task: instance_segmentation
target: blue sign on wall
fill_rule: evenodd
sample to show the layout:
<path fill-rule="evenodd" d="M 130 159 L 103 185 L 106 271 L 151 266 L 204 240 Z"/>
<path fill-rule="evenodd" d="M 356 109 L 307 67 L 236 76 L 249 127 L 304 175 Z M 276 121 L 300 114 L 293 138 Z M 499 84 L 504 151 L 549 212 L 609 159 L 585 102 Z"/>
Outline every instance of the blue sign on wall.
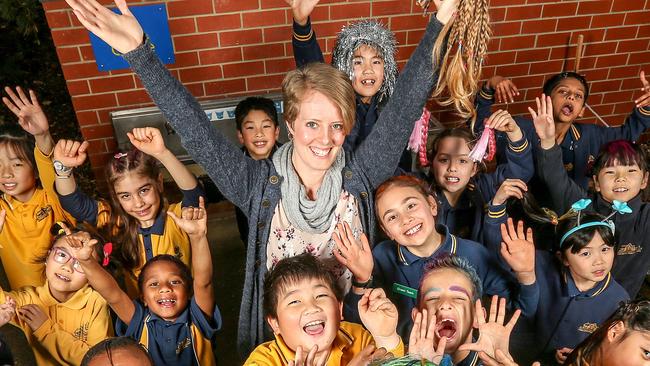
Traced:
<path fill-rule="evenodd" d="M 149 5 L 129 7 L 130 10 L 139 22 L 150 40 L 155 52 L 162 61 L 166 64 L 173 64 L 175 60 L 165 5 L 163 4 Z M 90 33 L 90 39 L 98 68 L 101 71 L 105 71 L 123 69 L 129 69 L 128 64 L 119 53 L 92 33 Z M 118 8 L 111 9 L 116 13 L 119 13 Z"/>

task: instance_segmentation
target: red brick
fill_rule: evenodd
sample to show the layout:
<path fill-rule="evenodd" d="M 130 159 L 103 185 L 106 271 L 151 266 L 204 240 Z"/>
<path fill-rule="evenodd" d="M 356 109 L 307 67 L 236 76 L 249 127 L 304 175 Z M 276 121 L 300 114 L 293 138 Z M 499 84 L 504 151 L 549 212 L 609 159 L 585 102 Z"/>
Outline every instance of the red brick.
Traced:
<path fill-rule="evenodd" d="M 617 42 L 602 42 L 600 43 L 596 43 L 587 45 L 584 53 L 591 56 L 596 55 L 601 55 L 610 54 L 615 52 L 617 47 Z"/>
<path fill-rule="evenodd" d="M 526 21 L 522 22 L 522 28 L 521 33 L 530 33 L 534 34 L 543 33 L 547 33 L 555 31 L 558 20 L 556 19 L 543 19 L 539 20 Z"/>
<path fill-rule="evenodd" d="M 284 59 L 265 60 L 265 71 L 267 74 L 284 73 L 288 72 L 296 67 L 295 62 L 293 58 L 282 58 Z"/>
<path fill-rule="evenodd" d="M 384 1 L 380 2 L 378 1 L 372 2 L 371 12 L 371 16 L 375 17 L 385 15 L 398 15 L 408 13 L 410 13 L 412 1 L 394 0 L 391 1 Z"/>
<path fill-rule="evenodd" d="M 117 95 L 118 104 L 122 106 L 127 106 L 137 104 L 151 103 L 151 99 L 145 90 L 131 90 L 133 91 L 118 92 Z"/>
<path fill-rule="evenodd" d="M 492 53 L 488 54 L 486 61 L 486 65 L 500 65 L 514 63 L 516 56 L 516 52 L 499 52 L 497 53 Z"/>
<path fill-rule="evenodd" d="M 263 26 L 269 26 L 286 23 L 285 10 L 269 10 L 267 11 L 260 11 L 247 13 L 243 13 L 242 16 L 243 21 L 242 22 L 244 28 L 247 28 Z"/>
<path fill-rule="evenodd" d="M 490 2 L 490 6 L 492 7 L 496 7 L 510 5 L 522 5 L 526 3 L 526 1 L 524 0 L 491 0 Z"/>
<path fill-rule="evenodd" d="M 169 18 L 188 16 L 192 15 L 196 15 L 209 14 L 213 12 L 212 0 L 185 0 L 179 1 L 167 2 L 167 7 Z"/>
<path fill-rule="evenodd" d="M 570 30 L 585 29 L 589 29 L 591 21 L 591 16 L 584 16 L 582 17 L 573 17 L 564 21 L 559 21 L 556 30 L 559 31 Z"/>
<path fill-rule="evenodd" d="M 606 14 L 608 15 L 592 16 L 591 28 L 618 26 L 623 24 L 625 16 L 625 14 Z"/>
<path fill-rule="evenodd" d="M 46 2 L 42 3 L 42 5 L 45 11 L 48 11 L 60 9 L 64 9 L 68 8 L 68 5 L 63 1 L 52 1 L 50 2 Z"/>
<path fill-rule="evenodd" d="M 199 58 L 202 65 L 216 64 L 221 63 L 243 61 L 241 49 L 240 47 L 233 47 L 231 48 L 224 48 L 213 50 L 199 51 Z"/>
<path fill-rule="evenodd" d="M 247 78 L 247 89 L 250 91 L 257 90 L 280 89 L 281 85 L 284 78 L 284 74 L 277 75 L 267 75 Z"/>
<path fill-rule="evenodd" d="M 103 139 L 86 139 L 89 143 L 88 149 L 87 150 L 90 156 L 97 154 L 106 153 L 107 153 L 106 144 L 105 144 Z"/>
<path fill-rule="evenodd" d="M 628 58 L 628 54 L 617 54 L 615 55 L 599 56 L 596 64 L 596 68 L 605 68 L 609 67 L 613 65 L 618 65 L 625 64 Z"/>
<path fill-rule="evenodd" d="M 329 22 L 321 24 L 318 24 L 318 30 L 317 32 L 319 39 L 323 39 L 325 37 L 336 37 L 336 36 L 344 26 L 349 23 L 345 21 L 337 21 L 335 22 Z M 396 30 L 401 30 L 399 29 L 393 29 Z"/>
<path fill-rule="evenodd" d="M 506 12 L 506 8 L 500 8 L 490 7 L 489 10 L 489 16 L 491 23 L 503 21 L 505 18 Z"/>
<path fill-rule="evenodd" d="M 582 72 L 585 76 L 587 80 L 593 81 L 602 80 L 606 80 L 607 78 L 608 70 L 606 69 L 594 69 L 592 70 L 583 70 Z"/>
<path fill-rule="evenodd" d="M 280 26 L 282 27 L 263 28 L 263 42 L 266 43 L 285 41 L 291 40 L 292 32 L 290 28 L 286 26 Z M 320 37 L 320 32 L 316 34 Z"/>
<path fill-rule="evenodd" d="M 563 60 L 551 60 L 553 61 L 539 62 L 533 63 L 530 65 L 530 69 L 529 73 L 532 75 L 537 74 L 546 75 L 558 70 L 562 69 L 564 64 Z"/>
<path fill-rule="evenodd" d="M 264 63 L 261 61 L 254 61 L 252 62 L 245 62 L 234 64 L 223 65 L 224 78 L 229 78 L 246 76 L 262 74 L 264 73 Z"/>
<path fill-rule="evenodd" d="M 116 139 L 111 136 L 111 137 L 103 139 L 105 144 L 106 144 L 106 148 L 108 152 L 116 152 L 118 149 L 118 147 Z"/>
<path fill-rule="evenodd" d="M 646 39 L 637 39 L 633 40 L 622 41 L 618 42 L 618 46 L 616 51 L 617 53 L 634 52 L 648 49 L 649 43 L 650 40 Z"/>
<path fill-rule="evenodd" d="M 530 64 L 526 63 L 518 63 L 518 64 L 499 66 L 496 67 L 496 74 L 501 75 L 507 77 L 512 77 L 528 75 L 529 73 Z"/>
<path fill-rule="evenodd" d="M 641 1 L 619 0 L 614 0 L 611 12 L 618 12 L 634 10 L 642 10 L 645 4 Z"/>
<path fill-rule="evenodd" d="M 210 16 L 200 17 L 196 18 L 197 27 L 199 32 L 204 32 L 226 30 L 232 30 L 236 29 L 241 28 L 241 19 L 240 14 L 221 14 L 214 16 Z"/>
<path fill-rule="evenodd" d="M 605 35 L 606 29 L 592 29 L 590 30 L 581 30 L 577 32 L 572 32 L 570 43 L 573 44 L 577 44 L 579 35 L 583 36 L 584 43 L 590 43 L 599 42 L 603 41 Z"/>
<path fill-rule="evenodd" d="M 628 39 L 635 38 L 636 34 L 637 34 L 638 26 L 630 26 L 626 27 L 608 28 L 606 32 L 605 40 L 615 40 Z"/>
<path fill-rule="evenodd" d="M 106 124 L 104 125 L 82 126 L 80 130 L 85 140 L 91 140 L 100 139 L 105 137 L 114 135 L 114 130 L 112 124 Z"/>
<path fill-rule="evenodd" d="M 180 81 L 184 83 L 200 81 L 218 79 L 222 77 L 221 67 L 217 65 L 213 66 L 205 66 L 192 68 L 182 69 L 179 70 Z"/>
<path fill-rule="evenodd" d="M 110 93 L 108 94 L 104 94 L 84 96 L 72 96 L 72 101 L 74 108 L 78 111 L 112 107 L 116 106 L 116 101 L 115 94 Z"/>
<path fill-rule="evenodd" d="M 284 51 L 284 45 L 280 43 L 273 44 L 267 44 L 254 46 L 242 47 L 244 60 L 252 60 L 272 58 L 283 57 L 285 56 Z"/>
<path fill-rule="evenodd" d="M 103 75 L 99 71 L 95 63 L 82 63 L 80 64 L 74 64 L 62 65 L 62 69 L 66 80 L 71 80 L 92 77 Z"/>
<path fill-rule="evenodd" d="M 237 92 L 246 91 L 246 82 L 244 78 L 238 78 L 234 79 L 216 81 L 205 83 L 206 95 L 211 96 L 217 96 Z"/>
<path fill-rule="evenodd" d="M 609 71 L 608 77 L 611 79 L 625 78 L 637 76 L 640 72 L 640 68 L 637 64 L 637 66 L 630 66 L 612 67 Z"/>
<path fill-rule="evenodd" d="M 511 7 L 507 9 L 505 20 L 506 19 L 510 21 L 515 20 L 523 20 L 539 18 L 541 14 L 542 10 L 542 6 L 538 5 L 532 5 L 534 6 Z"/>
<path fill-rule="evenodd" d="M 223 47 L 239 45 L 262 43 L 262 33 L 261 29 L 252 29 L 248 30 L 241 30 L 229 32 L 221 32 L 219 35 L 219 42 L 220 47 Z"/>
<path fill-rule="evenodd" d="M 357 19 L 360 17 L 365 17 L 370 15 L 370 3 L 347 3 L 349 4 L 334 5 L 330 7 L 330 19 L 334 20 L 341 19 Z"/>
<path fill-rule="evenodd" d="M 543 18 L 558 17 L 563 17 L 572 16 L 576 15 L 578 4 L 576 3 L 570 3 L 565 1 L 558 4 L 545 4 L 543 7 L 542 16 Z"/>
<path fill-rule="evenodd" d="M 287 7 L 287 3 L 283 0 L 260 0 L 261 4 L 260 4 L 262 9 L 275 8 L 283 8 Z"/>
<path fill-rule="evenodd" d="M 194 18 L 187 18 L 173 19 L 173 18 L 168 20 L 170 30 L 171 34 L 176 35 L 191 33 L 196 32 L 196 27 Z"/>
<path fill-rule="evenodd" d="M 546 47 L 553 46 L 566 45 L 570 37 L 570 33 L 553 33 L 549 34 L 542 34 L 537 36 L 536 47 Z"/>
<path fill-rule="evenodd" d="M 412 31 L 408 31 L 406 40 L 400 40 L 400 38 L 398 34 L 396 34 L 396 37 L 398 44 L 413 44 L 417 45 L 422 38 L 424 34 L 425 30 L 416 30 Z"/>
<path fill-rule="evenodd" d="M 650 25 L 646 25 L 648 26 L 640 26 L 637 34 L 637 38 L 639 38 L 650 37 Z"/>
<path fill-rule="evenodd" d="M 89 160 L 91 164 L 91 166 L 96 167 L 103 167 L 113 157 L 114 153 L 112 152 L 106 152 L 104 153 L 90 153 L 89 156 Z M 95 176 L 98 177 L 103 176 L 103 170 L 104 169 L 97 169 Z"/>
<path fill-rule="evenodd" d="M 81 61 L 79 51 L 77 47 L 57 47 L 56 50 L 59 60 L 61 64 L 76 62 Z"/>
<path fill-rule="evenodd" d="M 89 43 L 89 37 L 88 32 L 84 29 L 63 29 L 61 30 L 52 30 L 51 32 L 54 43 L 58 46 L 74 45 L 85 44 Z"/>
<path fill-rule="evenodd" d="M 404 30 L 421 29 L 425 27 L 427 23 L 427 18 L 425 18 L 420 15 L 407 15 L 405 16 L 396 16 L 391 18 L 391 30 L 395 31 L 400 30 Z"/>
<path fill-rule="evenodd" d="M 81 46 L 79 47 L 79 51 L 81 55 L 81 59 L 84 61 L 95 61 L 95 57 L 94 52 L 91 46 L 89 45 L 87 46 Z"/>
<path fill-rule="evenodd" d="M 535 49 L 531 50 L 523 50 L 517 52 L 516 63 L 528 62 L 536 62 L 548 60 L 550 51 L 549 49 Z"/>
<path fill-rule="evenodd" d="M 99 123 L 98 117 L 96 112 L 94 111 L 77 111 L 75 112 L 78 124 L 78 125 L 82 126 L 87 125 L 94 125 Z"/>
<path fill-rule="evenodd" d="M 178 36 L 173 38 L 174 43 L 175 47 L 175 51 L 180 52 L 184 51 L 202 49 L 209 48 L 213 48 L 218 46 L 218 42 L 217 33 L 207 33 L 203 34 L 196 34 L 184 36 Z"/>
<path fill-rule="evenodd" d="M 205 84 L 203 82 L 199 82 L 197 83 L 185 84 L 186 88 L 190 91 L 191 94 L 197 98 L 199 98 L 205 96 L 204 89 L 203 85 Z"/>
<path fill-rule="evenodd" d="M 175 62 L 167 67 L 174 69 L 177 68 L 186 67 L 190 67 L 199 65 L 199 61 L 198 52 L 184 52 L 180 53 L 175 53 Z"/>
<path fill-rule="evenodd" d="M 48 25 L 50 29 L 63 28 L 72 26 L 71 24 L 68 11 L 60 11 L 58 12 L 47 12 L 45 13 Z"/>
<path fill-rule="evenodd" d="M 581 1 L 578 6 L 578 14 L 582 15 L 583 14 L 609 13 L 611 8 L 611 1 Z"/>
<path fill-rule="evenodd" d="M 618 92 L 610 92 L 605 94 L 603 99 L 603 103 L 605 104 L 610 103 L 614 103 L 627 102 L 631 100 L 631 96 L 629 91 L 622 91 Z"/>
<path fill-rule="evenodd" d="M 493 39 L 495 42 L 500 39 L 500 46 L 499 50 L 503 51 L 507 50 L 511 50 L 534 47 L 535 41 L 535 35 L 526 35 L 524 36 L 507 37 L 498 39 Z M 491 43 L 488 47 L 489 52 L 493 49 L 493 46 Z"/>
<path fill-rule="evenodd" d="M 67 87 L 68 91 L 71 96 L 74 95 L 90 94 L 90 88 L 89 90 L 88 84 L 86 80 L 77 80 L 75 81 L 67 81 Z"/>
<path fill-rule="evenodd" d="M 507 22 L 503 23 L 497 23 L 492 26 L 494 36 L 507 36 L 520 34 L 522 26 L 522 22 Z"/>
<path fill-rule="evenodd" d="M 582 57 L 580 63 L 580 70 L 590 69 L 594 68 L 597 60 L 597 57 Z M 569 59 L 567 63 L 566 69 L 570 70 L 575 68 L 574 63 L 575 59 Z"/>
<path fill-rule="evenodd" d="M 215 13 L 217 14 L 229 12 L 237 12 L 247 10 L 255 10 L 259 8 L 259 0 L 215 0 Z"/>
<path fill-rule="evenodd" d="M 648 60 L 650 60 L 650 52 L 646 51 L 646 52 L 633 53 L 629 54 L 628 65 L 640 64 L 648 66 Z"/>
<path fill-rule="evenodd" d="M 90 86 L 93 93 L 100 93 L 121 90 L 133 89 L 135 86 L 134 79 L 132 75 L 122 75 L 124 76 L 108 77 L 104 77 L 102 78 L 89 80 Z"/>
<path fill-rule="evenodd" d="M 592 82 L 590 86 L 590 93 L 598 93 L 603 92 L 605 93 L 615 91 L 619 91 L 621 87 L 621 80 L 607 80 L 601 81 Z"/>

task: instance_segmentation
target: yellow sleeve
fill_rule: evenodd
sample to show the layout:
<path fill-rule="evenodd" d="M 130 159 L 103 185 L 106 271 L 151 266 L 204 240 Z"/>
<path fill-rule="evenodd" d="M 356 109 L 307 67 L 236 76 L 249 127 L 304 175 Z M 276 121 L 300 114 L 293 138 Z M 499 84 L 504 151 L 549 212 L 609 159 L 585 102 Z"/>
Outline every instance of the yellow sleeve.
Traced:
<path fill-rule="evenodd" d="M 38 172 L 40 180 L 44 190 L 46 191 L 48 195 L 52 195 L 52 197 L 57 197 L 54 186 L 55 174 L 52 160 L 51 159 L 51 154 L 46 156 L 46 155 L 42 153 L 38 147 L 34 147 L 34 154 Z"/>
<path fill-rule="evenodd" d="M 49 353 L 52 358 L 62 365 L 79 365 L 87 351 L 94 345 L 100 342 L 100 341 L 113 335 L 110 316 L 105 302 L 99 301 L 95 301 L 93 309 L 93 313 L 90 321 L 86 340 L 81 340 L 48 319 L 32 334 Z"/>
<path fill-rule="evenodd" d="M 34 288 L 30 286 L 28 287 L 24 287 L 14 291 L 6 292 L 0 288 L 0 304 L 6 303 L 6 298 L 8 296 L 14 299 L 16 303 L 16 308 L 29 304 L 40 303 L 40 302 Z M 15 314 L 9 323 L 19 328 L 24 330 L 27 325 L 23 322 L 19 322 L 17 317 Z"/>
<path fill-rule="evenodd" d="M 279 354 L 279 350 L 273 347 L 273 341 L 267 342 L 257 346 L 253 352 L 249 356 L 247 360 L 245 361 L 244 366 L 282 366 L 283 363 Z"/>

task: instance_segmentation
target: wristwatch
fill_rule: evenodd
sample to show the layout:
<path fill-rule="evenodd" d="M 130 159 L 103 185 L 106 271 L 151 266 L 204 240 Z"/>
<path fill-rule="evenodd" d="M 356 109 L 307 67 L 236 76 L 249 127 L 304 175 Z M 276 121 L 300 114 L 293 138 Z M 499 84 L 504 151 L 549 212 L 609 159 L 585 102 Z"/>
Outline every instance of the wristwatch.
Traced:
<path fill-rule="evenodd" d="M 61 161 L 55 160 L 54 159 L 53 163 L 55 174 L 60 177 L 68 177 L 71 175 L 72 171 L 73 168 L 65 166 Z"/>
<path fill-rule="evenodd" d="M 355 277 L 353 275 L 352 282 L 352 286 L 363 289 L 371 287 L 373 282 L 373 276 L 371 275 L 369 279 L 367 281 L 363 282 L 357 282 Z"/>

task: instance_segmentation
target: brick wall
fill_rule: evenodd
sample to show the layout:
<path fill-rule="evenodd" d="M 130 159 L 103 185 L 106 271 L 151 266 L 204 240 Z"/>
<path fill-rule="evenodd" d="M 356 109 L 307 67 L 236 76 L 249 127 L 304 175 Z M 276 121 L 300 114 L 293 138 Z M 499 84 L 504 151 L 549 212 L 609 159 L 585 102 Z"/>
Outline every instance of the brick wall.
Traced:
<path fill-rule="evenodd" d="M 507 107 L 514 114 L 524 113 L 531 100 L 539 94 L 545 75 L 573 69 L 577 35 L 584 35 L 584 51 L 581 66 L 592 86 L 591 105 L 610 124 L 620 124 L 633 107 L 632 100 L 640 95 L 639 71 L 644 68 L 650 77 L 650 0 L 576 1 L 514 0 L 491 0 L 491 18 L 494 25 L 494 36 L 483 75 L 488 77 L 496 73 L 512 77 L 522 92 L 517 102 Z M 177 62 L 169 67 L 197 98 L 206 99 L 277 91 L 285 72 L 294 67 L 291 46 L 291 13 L 283 0 L 168 0 L 166 3 Z M 129 71 L 99 72 L 95 64 L 88 35 L 62 0 L 44 2 L 44 7 L 82 133 L 91 142 L 90 157 L 93 167 L 99 168 L 117 147 L 108 115 L 110 111 L 128 109 L 152 104 L 139 82 Z M 398 55 L 401 66 L 413 50 L 423 31 L 426 22 L 413 0 L 321 0 L 312 17 L 322 47 L 328 59 L 338 30 L 349 21 L 369 17 L 379 18 L 394 31 L 399 42 Z M 129 1 L 130 6 L 151 3 L 144 1 Z M 596 119 L 588 112 L 584 120 L 593 123 Z M 445 120 L 454 119 L 444 112 L 438 114 Z"/>

